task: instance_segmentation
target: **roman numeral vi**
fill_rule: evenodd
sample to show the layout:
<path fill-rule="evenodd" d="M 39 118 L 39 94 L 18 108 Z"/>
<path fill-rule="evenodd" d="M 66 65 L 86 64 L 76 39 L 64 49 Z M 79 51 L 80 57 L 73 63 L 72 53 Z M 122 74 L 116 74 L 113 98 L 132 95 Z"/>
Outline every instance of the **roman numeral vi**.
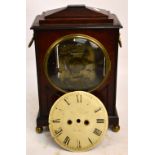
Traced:
<path fill-rule="evenodd" d="M 64 139 L 63 143 L 66 145 L 68 145 L 70 141 L 70 138 L 68 136 Z"/>

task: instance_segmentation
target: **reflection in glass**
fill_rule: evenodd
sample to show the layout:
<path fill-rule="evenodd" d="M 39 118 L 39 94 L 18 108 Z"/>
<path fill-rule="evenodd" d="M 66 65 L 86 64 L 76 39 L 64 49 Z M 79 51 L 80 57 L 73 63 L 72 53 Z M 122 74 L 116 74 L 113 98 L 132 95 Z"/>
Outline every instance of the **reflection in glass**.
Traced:
<path fill-rule="evenodd" d="M 68 39 L 60 42 L 52 48 L 49 56 L 47 60 L 47 71 L 48 77 L 52 83 L 61 89 L 65 91 L 69 91 L 80 90 L 89 91 L 93 89 L 101 83 L 105 76 L 107 71 L 106 70 L 106 58 L 103 51 L 102 50 L 99 46 L 92 41 L 85 38 L 75 37 Z"/>

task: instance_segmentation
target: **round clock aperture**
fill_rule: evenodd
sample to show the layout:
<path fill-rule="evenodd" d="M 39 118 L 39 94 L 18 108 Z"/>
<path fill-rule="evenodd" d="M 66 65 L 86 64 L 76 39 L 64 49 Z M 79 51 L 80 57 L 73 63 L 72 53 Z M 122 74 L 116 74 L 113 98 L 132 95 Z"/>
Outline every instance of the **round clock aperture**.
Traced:
<path fill-rule="evenodd" d="M 67 92 L 79 90 L 91 92 L 102 84 L 103 84 L 109 73 L 111 66 L 110 60 L 108 54 L 108 53 L 103 45 L 98 41 L 96 39 L 86 35 L 80 34 L 72 34 L 70 35 L 64 36 L 55 41 L 49 48 L 45 56 L 45 62 L 44 60 L 45 69 L 45 73 L 47 78 L 51 85 L 55 87 L 59 90 L 63 92 Z"/>

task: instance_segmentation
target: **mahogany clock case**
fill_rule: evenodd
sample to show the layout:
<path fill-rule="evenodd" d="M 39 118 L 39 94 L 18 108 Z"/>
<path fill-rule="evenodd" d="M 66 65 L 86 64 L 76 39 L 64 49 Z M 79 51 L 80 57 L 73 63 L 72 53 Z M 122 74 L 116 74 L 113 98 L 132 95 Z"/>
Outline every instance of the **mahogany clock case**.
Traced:
<path fill-rule="evenodd" d="M 72 34 L 80 34 L 87 35 L 94 38 L 104 45 L 108 53 L 111 63 L 111 69 L 107 78 L 105 82 L 98 88 L 92 91 L 91 93 L 98 97 L 102 101 L 105 106 L 108 113 L 109 119 L 109 127 L 119 127 L 119 119 L 116 108 L 116 100 L 117 78 L 117 66 L 118 50 L 119 34 L 119 30 L 122 26 L 116 16 L 108 11 L 97 9 L 92 8 L 84 6 L 70 6 L 62 8 L 45 12 L 44 11 L 42 15 L 38 15 L 35 19 L 33 24 L 31 28 L 34 32 L 34 37 L 36 60 L 38 85 L 39 105 L 39 110 L 37 120 L 37 128 L 41 128 L 44 126 L 48 126 L 48 118 L 50 110 L 53 104 L 58 98 L 65 93 L 57 89 L 50 84 L 45 74 L 44 67 L 44 60 L 46 53 L 48 49 L 51 45 L 53 43 L 58 39 L 64 36 Z"/>

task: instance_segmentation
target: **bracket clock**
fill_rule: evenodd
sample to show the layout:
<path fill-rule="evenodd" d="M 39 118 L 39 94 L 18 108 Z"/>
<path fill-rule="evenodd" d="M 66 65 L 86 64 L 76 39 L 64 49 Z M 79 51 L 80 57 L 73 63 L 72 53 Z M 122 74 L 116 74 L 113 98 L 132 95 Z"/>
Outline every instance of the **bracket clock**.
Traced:
<path fill-rule="evenodd" d="M 102 123 L 105 123 L 105 130 L 108 126 L 114 131 L 119 131 L 119 119 L 116 108 L 116 91 L 117 69 L 118 45 L 122 43 L 119 40 L 119 30 L 122 26 L 116 16 L 108 11 L 84 6 L 68 6 L 63 8 L 47 11 L 36 17 L 31 28 L 35 34 L 33 38 L 35 45 L 36 60 L 37 68 L 38 89 L 39 101 L 39 110 L 36 122 L 36 129 L 39 133 L 43 131 L 43 127 L 49 125 L 50 131 L 59 135 L 59 138 L 63 129 L 58 125 L 54 131 L 55 126 L 65 119 L 66 124 L 62 126 L 69 126 L 73 125 L 71 129 L 78 129 L 77 125 L 80 123 L 87 127 L 91 127 L 91 122 L 94 118 L 102 129 Z M 62 141 L 66 146 L 71 142 L 70 137 L 66 135 L 63 137 Z M 95 127 L 92 132 L 98 136 L 102 133 L 101 132 L 98 127 Z M 91 114 L 87 110 L 92 108 L 94 113 L 100 111 L 101 115 L 97 115 Z M 82 148 L 79 140 L 78 143 L 77 149 L 85 150 L 88 146 Z M 90 145 L 93 141 L 93 140 L 88 135 L 87 139 Z M 57 141 L 61 146 L 61 139 L 57 139 Z M 62 115 L 60 116 L 59 112 L 55 113 L 57 111 L 62 111 Z M 75 103 L 80 104 L 80 107 L 76 107 Z M 73 146 L 68 150 L 74 150 Z M 55 125 L 53 128 L 51 120 Z M 98 100 L 93 100 L 93 98 L 97 98 Z M 81 103 L 85 101 L 85 105 Z M 88 98 L 87 102 L 85 98 Z M 103 120 L 102 116 L 105 116 Z M 75 111 L 76 108 L 77 114 Z"/>

